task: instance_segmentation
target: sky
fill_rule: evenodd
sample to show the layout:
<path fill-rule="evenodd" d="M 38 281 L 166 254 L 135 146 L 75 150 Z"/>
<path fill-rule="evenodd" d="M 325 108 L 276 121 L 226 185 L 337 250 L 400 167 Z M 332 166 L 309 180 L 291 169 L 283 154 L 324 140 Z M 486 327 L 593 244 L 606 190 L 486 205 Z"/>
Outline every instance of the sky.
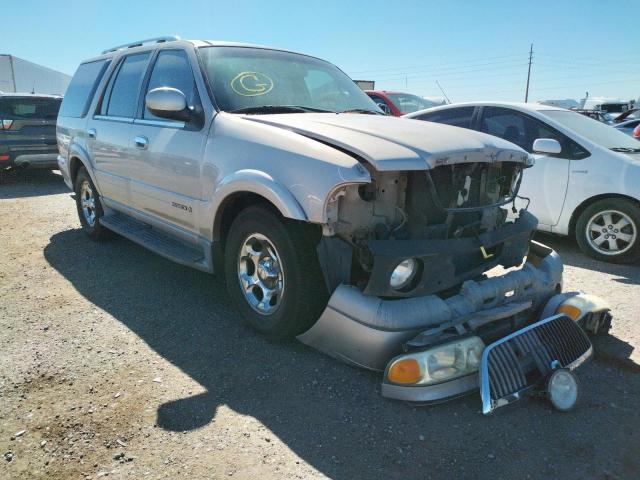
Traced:
<path fill-rule="evenodd" d="M 72 74 L 81 60 L 94 56 L 106 48 L 146 38 L 175 34 L 188 39 L 228 40 L 272 46 L 306 53 L 331 61 L 355 79 L 375 80 L 376 88 L 401 90 L 424 96 L 442 96 L 437 80 L 452 101 L 496 100 L 524 101 L 530 43 L 534 43 L 529 101 L 570 98 L 581 99 L 588 90 L 590 96 L 608 96 L 627 100 L 640 98 L 640 0 L 594 1 L 588 0 L 486 1 L 370 0 L 180 0 L 5 0 L 2 5 L 0 51 L 67 73 Z"/>

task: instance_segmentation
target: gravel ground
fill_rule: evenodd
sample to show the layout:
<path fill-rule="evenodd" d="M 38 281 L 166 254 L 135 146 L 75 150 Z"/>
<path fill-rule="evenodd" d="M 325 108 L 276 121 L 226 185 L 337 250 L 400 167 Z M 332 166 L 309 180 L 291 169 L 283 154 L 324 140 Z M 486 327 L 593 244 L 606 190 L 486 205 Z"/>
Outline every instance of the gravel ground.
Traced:
<path fill-rule="evenodd" d="M 432 407 L 415 408 L 380 397 L 380 376 L 345 366 L 296 342 L 271 344 L 241 325 L 231 309 L 221 279 L 171 263 L 122 238 L 96 245 L 82 235 L 71 198 L 58 173 L 36 172 L 7 177 L 0 187 L 0 455 L 0 479 L 146 478 L 337 478 L 341 479 L 490 478 L 636 479 L 640 470 L 640 367 L 640 328 L 637 313 L 640 309 L 639 266 L 617 266 L 586 259 L 571 241 L 544 236 L 540 239 L 560 251 L 565 261 L 565 289 L 580 289 L 606 297 L 614 306 L 614 325 L 609 336 L 595 338 L 596 359 L 580 369 L 581 397 L 577 408 L 568 414 L 557 413 L 543 400 L 527 399 L 487 417 L 481 415 L 478 394 Z"/>

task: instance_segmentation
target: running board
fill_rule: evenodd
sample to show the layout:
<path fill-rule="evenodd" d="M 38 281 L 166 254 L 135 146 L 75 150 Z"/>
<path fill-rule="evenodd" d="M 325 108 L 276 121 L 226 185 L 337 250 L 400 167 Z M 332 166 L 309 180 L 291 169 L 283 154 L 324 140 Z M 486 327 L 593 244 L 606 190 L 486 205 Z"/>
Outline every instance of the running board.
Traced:
<path fill-rule="evenodd" d="M 100 222 L 103 226 L 128 239 L 174 262 L 206 272 L 212 272 L 210 257 L 205 254 L 204 249 L 189 245 L 152 227 L 151 225 L 135 219 L 128 215 L 109 209 L 110 211 L 100 218 Z"/>

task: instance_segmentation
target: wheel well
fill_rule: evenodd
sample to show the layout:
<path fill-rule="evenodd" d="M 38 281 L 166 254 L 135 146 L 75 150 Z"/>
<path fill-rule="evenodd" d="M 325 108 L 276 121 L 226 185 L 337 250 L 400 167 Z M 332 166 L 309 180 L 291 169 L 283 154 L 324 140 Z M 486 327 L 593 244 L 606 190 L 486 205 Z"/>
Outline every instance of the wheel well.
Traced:
<path fill-rule="evenodd" d="M 236 192 L 225 199 L 218 209 L 213 229 L 213 238 L 219 240 L 223 248 L 229 228 L 236 217 L 242 210 L 250 206 L 260 204 L 267 208 L 281 217 L 281 212 L 271 202 L 261 195 L 251 192 Z"/>
<path fill-rule="evenodd" d="M 584 201 L 576 208 L 572 214 L 569 225 L 569 235 L 574 237 L 575 231 L 575 226 L 578 219 L 584 210 L 594 203 L 600 200 L 615 198 L 623 199 L 628 200 L 640 206 L 640 201 L 632 197 L 626 195 L 609 193 L 611 194 L 605 194 L 597 195 L 588 199 Z"/>
<path fill-rule="evenodd" d="M 70 160 L 70 165 L 69 172 L 71 181 L 75 189 L 75 182 L 77 174 L 78 171 L 83 164 L 82 163 L 78 157 L 72 157 Z"/>

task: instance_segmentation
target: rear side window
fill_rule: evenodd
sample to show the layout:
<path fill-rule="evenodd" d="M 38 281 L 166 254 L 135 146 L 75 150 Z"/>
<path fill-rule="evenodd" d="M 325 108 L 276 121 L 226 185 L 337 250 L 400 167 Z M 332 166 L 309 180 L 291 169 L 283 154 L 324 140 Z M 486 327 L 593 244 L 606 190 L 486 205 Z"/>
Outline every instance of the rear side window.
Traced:
<path fill-rule="evenodd" d="M 102 60 L 93 62 L 81 64 L 74 75 L 67 89 L 64 100 L 60 109 L 60 116 L 81 118 L 85 116 L 96 88 L 109 62 L 106 60 Z"/>
<path fill-rule="evenodd" d="M 474 107 L 462 107 L 460 108 L 456 108 L 446 109 L 428 113 L 415 117 L 418 119 L 465 128 L 471 128 L 471 123 L 474 111 Z"/>
<path fill-rule="evenodd" d="M 0 119 L 25 120 L 56 120 L 60 107 L 61 99 L 56 98 L 5 97 L 0 100 Z"/>
<path fill-rule="evenodd" d="M 100 111 L 102 115 L 118 117 L 133 118 L 136 110 L 138 97 L 142 81 L 146 71 L 150 55 L 148 52 L 128 56 L 122 61 L 117 71 L 111 79 L 107 87 Z"/>
<path fill-rule="evenodd" d="M 171 87 L 179 90 L 185 95 L 188 106 L 198 106 L 200 102 L 189 60 L 185 52 L 181 50 L 168 50 L 159 52 L 148 83 L 147 92 L 156 88 L 163 87 Z M 155 116 L 145 108 L 143 118 L 150 119 L 166 120 Z"/>

